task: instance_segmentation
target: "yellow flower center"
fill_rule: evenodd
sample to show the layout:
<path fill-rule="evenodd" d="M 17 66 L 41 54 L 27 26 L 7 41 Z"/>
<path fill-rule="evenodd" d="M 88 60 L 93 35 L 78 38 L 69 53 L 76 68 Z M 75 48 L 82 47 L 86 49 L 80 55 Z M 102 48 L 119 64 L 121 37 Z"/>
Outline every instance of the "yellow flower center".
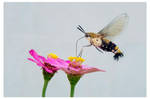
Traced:
<path fill-rule="evenodd" d="M 48 55 L 49 58 L 57 59 L 59 57 L 55 54 L 53 53 L 51 53 L 49 54 Z"/>
<path fill-rule="evenodd" d="M 67 58 L 72 62 L 68 65 L 71 67 L 78 69 L 78 68 L 82 68 L 82 65 L 81 65 L 85 60 L 83 58 L 79 57 L 71 57 L 73 56 Z"/>
<path fill-rule="evenodd" d="M 79 57 L 71 57 L 73 56 L 67 58 L 72 62 L 75 61 L 76 62 L 83 63 L 85 60 L 83 58 Z"/>

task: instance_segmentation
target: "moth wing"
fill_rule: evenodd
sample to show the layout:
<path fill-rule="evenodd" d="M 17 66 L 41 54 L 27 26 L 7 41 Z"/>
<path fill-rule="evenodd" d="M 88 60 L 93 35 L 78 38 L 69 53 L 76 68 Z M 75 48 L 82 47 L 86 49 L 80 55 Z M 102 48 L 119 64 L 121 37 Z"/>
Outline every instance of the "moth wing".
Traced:
<path fill-rule="evenodd" d="M 97 33 L 104 36 L 105 37 L 111 37 L 109 38 L 116 36 L 120 34 L 127 24 L 129 19 L 128 15 L 125 13 L 124 13 L 120 15 L 115 18 L 106 26 L 100 31 Z"/>

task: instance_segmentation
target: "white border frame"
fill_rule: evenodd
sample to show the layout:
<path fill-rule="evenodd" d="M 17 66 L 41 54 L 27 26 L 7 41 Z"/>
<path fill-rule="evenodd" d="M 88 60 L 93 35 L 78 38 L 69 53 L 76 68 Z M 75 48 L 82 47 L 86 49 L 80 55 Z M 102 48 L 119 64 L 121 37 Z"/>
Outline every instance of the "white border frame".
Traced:
<path fill-rule="evenodd" d="M 150 96 L 150 76 L 149 78 L 150 72 L 150 61 L 148 61 L 150 58 L 150 43 L 149 45 L 150 39 L 150 29 L 148 27 L 150 27 L 150 12 L 148 8 L 150 8 L 150 1 L 148 0 L 0 0 L 0 33 L 1 31 L 0 36 L 0 46 L 1 44 L 0 53 L 1 57 L 0 58 L 1 67 L 0 72 L 0 96 L 2 99 L 6 97 L 4 97 L 4 91 L 3 93 L 4 89 L 4 2 L 146 2 L 147 4 L 146 8 L 147 16 L 147 20 L 146 18 L 147 23 L 147 28 L 146 26 L 147 32 L 147 41 L 146 39 L 147 47 L 146 51 L 147 53 L 147 57 L 146 55 L 147 63 L 147 74 L 146 72 L 147 76 L 147 82 L 146 86 L 147 84 L 146 98 L 149 98 Z M 92 98 L 103 98 L 101 97 L 90 97 Z M 66 98 L 62 98 L 65 99 L 69 99 L 69 97 L 64 97 Z M 89 97 L 84 97 L 86 98 L 82 98 L 82 99 L 89 98 Z M 121 98 L 125 98 L 127 97 L 118 97 Z M 143 98 L 145 99 L 145 97 L 140 97 Z M 128 96 L 127 98 L 130 99 Z M 50 97 L 53 98 L 55 97 Z M 37 98 L 36 96 L 35 98 Z"/>

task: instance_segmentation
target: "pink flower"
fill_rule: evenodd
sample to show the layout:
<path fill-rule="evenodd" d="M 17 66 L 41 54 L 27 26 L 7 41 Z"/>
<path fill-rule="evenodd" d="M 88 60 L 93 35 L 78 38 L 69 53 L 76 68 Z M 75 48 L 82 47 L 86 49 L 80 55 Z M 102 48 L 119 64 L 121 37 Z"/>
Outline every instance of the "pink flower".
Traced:
<path fill-rule="evenodd" d="M 77 75 L 82 75 L 88 73 L 100 71 L 101 72 L 105 72 L 105 70 L 102 70 L 97 68 L 91 67 L 86 66 L 88 65 L 82 65 L 82 64 L 84 61 L 84 59 L 80 57 L 69 57 L 68 59 L 70 60 L 66 61 L 68 64 L 69 65 L 64 65 L 66 66 L 62 67 L 62 70 L 68 74 Z"/>
<path fill-rule="evenodd" d="M 39 66 L 43 68 L 43 69 L 49 73 L 54 73 L 62 67 L 66 65 L 68 65 L 65 61 L 59 58 L 57 58 L 59 57 L 54 54 L 52 54 L 52 53 L 47 56 L 47 60 L 45 57 L 39 55 L 32 49 L 29 51 L 30 55 L 35 59 L 29 58 L 27 59 L 35 63 Z"/>

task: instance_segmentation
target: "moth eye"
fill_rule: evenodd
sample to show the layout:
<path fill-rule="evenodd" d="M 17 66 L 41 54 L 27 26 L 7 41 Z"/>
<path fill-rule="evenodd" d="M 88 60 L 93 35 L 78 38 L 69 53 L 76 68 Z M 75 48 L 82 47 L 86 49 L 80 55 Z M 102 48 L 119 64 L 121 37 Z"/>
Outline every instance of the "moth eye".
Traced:
<path fill-rule="evenodd" d="M 86 34 L 85 37 L 89 37 L 90 36 Z"/>
<path fill-rule="evenodd" d="M 99 39 L 96 39 L 96 41 L 99 41 Z"/>

